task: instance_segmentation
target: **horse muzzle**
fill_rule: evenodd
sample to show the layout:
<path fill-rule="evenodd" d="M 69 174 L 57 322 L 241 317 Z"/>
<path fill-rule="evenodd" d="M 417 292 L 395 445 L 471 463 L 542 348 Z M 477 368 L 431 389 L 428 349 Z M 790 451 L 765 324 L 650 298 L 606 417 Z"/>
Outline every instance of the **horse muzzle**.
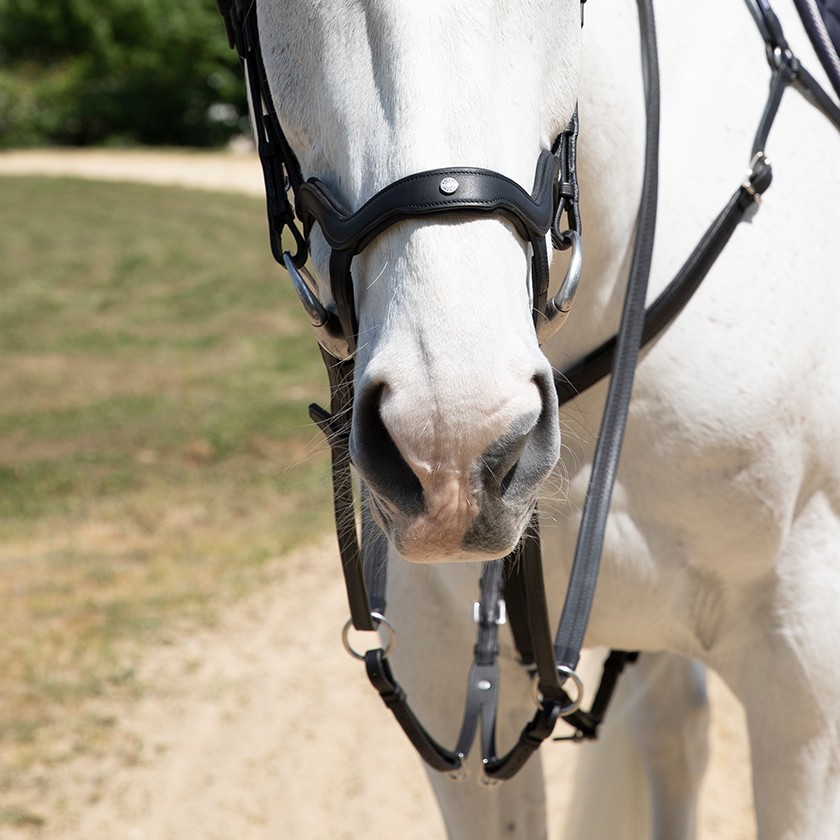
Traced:
<path fill-rule="evenodd" d="M 371 383 L 358 390 L 354 411 L 350 447 L 352 460 L 370 492 L 372 513 L 393 544 L 406 559 L 417 562 L 488 560 L 503 557 L 514 548 L 529 522 L 540 487 L 558 461 L 560 441 L 557 401 L 549 373 L 539 372 L 525 385 L 507 410 L 484 413 L 479 409 L 441 420 L 433 411 L 423 412 L 424 400 L 407 400 L 383 383 Z"/>

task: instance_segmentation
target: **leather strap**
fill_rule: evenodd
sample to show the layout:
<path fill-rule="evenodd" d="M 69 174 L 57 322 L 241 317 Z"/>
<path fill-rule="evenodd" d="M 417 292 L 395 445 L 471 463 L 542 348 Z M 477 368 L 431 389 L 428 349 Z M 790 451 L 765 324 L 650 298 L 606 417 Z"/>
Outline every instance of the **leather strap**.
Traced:
<path fill-rule="evenodd" d="M 458 770 L 461 766 L 462 760 L 461 756 L 441 746 L 422 725 L 413 713 L 407 701 L 405 693 L 394 678 L 390 666 L 381 649 L 375 649 L 365 653 L 365 663 L 368 677 L 420 756 L 430 767 L 441 772 L 450 772 Z"/>
<path fill-rule="evenodd" d="M 761 161 L 762 176 L 751 189 L 741 185 L 707 230 L 678 273 L 646 311 L 641 346 L 646 346 L 664 332 L 690 301 L 739 224 L 754 213 L 756 207 L 755 194 L 761 195 L 769 186 L 772 174 L 768 161 Z M 612 369 L 616 340 L 613 336 L 588 354 L 583 359 L 564 371 L 555 374 L 554 380 L 560 406 L 564 405 L 607 377 Z"/>
<path fill-rule="evenodd" d="M 445 213 L 502 214 L 512 222 L 522 237 L 529 240 L 547 234 L 553 218 L 555 207 L 555 191 L 559 161 L 550 151 L 543 151 L 538 159 L 533 190 L 530 196 L 514 181 L 498 173 L 486 169 L 457 167 L 422 172 L 395 181 L 376 194 L 354 213 L 350 213 L 321 181 L 311 178 L 301 186 L 299 200 L 305 222 L 316 221 L 332 249 L 360 252 L 377 236 L 398 221 Z"/>
<path fill-rule="evenodd" d="M 365 582 L 362 555 L 357 537 L 349 445 L 349 412 L 352 406 L 354 364 L 352 360 L 338 361 L 322 349 L 322 356 L 329 375 L 331 396 L 331 414 L 315 404 L 309 406 L 310 416 L 324 434 L 330 446 L 333 490 L 333 501 L 337 538 L 353 627 L 361 631 L 372 631 L 377 628 L 371 616 L 372 610 Z"/>
<path fill-rule="evenodd" d="M 365 248 L 373 239 L 398 222 L 441 214 L 500 215 L 511 221 L 519 233 L 532 246 L 532 300 L 535 322 L 544 310 L 549 284 L 549 268 L 546 237 L 555 219 L 561 160 L 545 149 L 538 158 L 532 192 L 530 196 L 514 181 L 498 173 L 486 169 L 456 167 L 428 171 L 405 177 L 383 188 L 354 213 L 350 213 L 336 196 L 319 180 L 311 179 L 299 186 L 298 199 L 305 230 L 317 223 L 331 248 L 330 267 L 331 289 L 341 327 L 351 352 L 355 351 L 358 328 L 351 268 L 353 257 Z"/>
<path fill-rule="evenodd" d="M 642 342 L 645 347 L 665 330 L 689 302 L 740 223 L 751 219 L 758 207 L 761 195 L 769 188 L 772 180 L 772 169 L 769 161 L 764 155 L 771 130 L 785 91 L 792 85 L 840 131 L 840 109 L 791 51 L 778 19 L 765 1 L 760 9 L 750 6 L 764 41 L 772 73 L 767 99 L 752 143 L 750 169 L 746 178 L 708 228 L 686 261 L 668 285 L 646 311 Z M 616 338 L 612 337 L 567 369 L 554 375 L 554 381 L 561 406 L 607 377 L 612 369 Z"/>
<path fill-rule="evenodd" d="M 840 20 L 837 3 L 824 0 L 794 0 L 806 31 L 837 96 L 840 97 L 840 57 L 837 52 L 840 48 Z M 833 20 L 834 24 L 833 28 L 834 38 L 828 24 Z"/>

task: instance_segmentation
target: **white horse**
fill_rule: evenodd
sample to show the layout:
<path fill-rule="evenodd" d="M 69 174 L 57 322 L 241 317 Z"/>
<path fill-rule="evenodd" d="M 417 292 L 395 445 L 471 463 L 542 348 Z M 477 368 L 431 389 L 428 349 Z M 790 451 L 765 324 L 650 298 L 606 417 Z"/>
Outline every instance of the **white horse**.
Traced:
<path fill-rule="evenodd" d="M 530 191 L 536 158 L 565 126 L 579 98 L 582 125 L 579 151 L 586 258 L 580 294 L 566 326 L 540 348 L 530 314 L 528 248 L 507 220 L 445 217 L 399 223 L 374 240 L 353 262 L 359 329 L 355 400 L 377 413 L 423 495 L 420 512 L 399 495 L 379 500 L 389 513 L 390 562 L 389 614 L 400 637 L 392 661 L 415 709 L 442 743 L 455 742 L 473 636 L 471 613 L 481 563 L 468 562 L 503 556 L 518 539 L 540 480 L 524 478 L 502 516 L 492 490 L 470 479 L 493 446 L 533 447 L 533 430 L 556 422 L 547 381 L 616 331 L 640 196 L 644 111 L 635 5 L 629 0 L 590 0 L 581 31 L 579 0 L 330 0 L 266 0 L 257 4 L 267 75 L 280 118 L 305 177 L 317 176 L 355 209 L 387 184 L 412 173 L 448 166 L 478 166 L 503 173 Z M 577 792 L 575 823 L 587 838 L 690 838 L 706 754 L 704 664 L 718 671 L 745 707 L 749 726 L 757 820 L 761 839 L 840 837 L 840 660 L 835 651 L 840 629 L 840 248 L 836 208 L 840 187 L 840 148 L 834 128 L 796 93 L 788 92 L 768 146 L 776 178 L 753 224 L 741 226 L 693 302 L 640 362 L 587 643 L 646 652 L 624 678 L 643 700 L 627 716 L 646 775 L 653 826 L 633 823 L 635 785 Z M 650 295 L 662 289 L 743 176 L 769 76 L 761 41 L 744 4 L 722 0 L 690 4 L 668 0 L 657 7 L 663 93 L 660 211 Z M 552 605 L 561 606 L 606 386 L 600 385 L 563 408 L 560 461 L 540 490 L 545 564 Z M 545 795 L 538 755 L 511 782 L 483 787 L 475 756 L 471 780 L 459 783 L 434 772 L 430 777 L 451 838 L 545 837 Z M 502 747 L 534 712 L 530 683 L 504 637 Z M 354 429 L 354 454 L 368 472 L 393 468 L 392 460 L 378 461 L 377 436 L 359 422 Z M 812 72 L 818 67 L 788 3 L 777 0 L 788 35 Z M 329 302 L 328 249 L 316 226 L 311 245 L 321 299 Z M 546 463 L 557 457 L 556 429 L 539 437 Z"/>

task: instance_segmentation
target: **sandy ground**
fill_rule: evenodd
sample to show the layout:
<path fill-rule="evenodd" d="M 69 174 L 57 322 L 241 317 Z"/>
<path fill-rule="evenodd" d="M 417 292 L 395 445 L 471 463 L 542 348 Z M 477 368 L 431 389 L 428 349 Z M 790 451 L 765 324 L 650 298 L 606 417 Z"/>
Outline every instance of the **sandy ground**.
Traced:
<path fill-rule="evenodd" d="M 277 568 L 276 581 L 256 595 L 229 608 L 215 628 L 176 633 L 173 643 L 149 651 L 138 671 L 146 694 L 132 705 L 116 710 L 118 748 L 105 755 L 84 755 L 51 768 L 13 804 L 46 817 L 44 825 L 0 829 L 3 838 L 113 840 L 334 840 L 381 835 L 408 840 L 443 838 L 443 828 L 419 761 L 367 682 L 361 666 L 343 653 L 338 634 L 347 612 L 335 546 L 326 538 L 322 545 L 285 559 Z M 26 153 L 0 153 L 0 174 L 63 174 L 259 193 L 263 187 L 254 156 L 130 152 Z M 756 836 L 751 806 L 748 756 L 742 711 L 727 689 L 712 675 L 712 749 L 709 772 L 702 792 L 700 837 L 704 840 L 752 840 Z M 579 746 L 552 743 L 543 749 L 548 776 L 556 780 L 569 777 Z M 551 837 L 560 838 L 570 792 L 561 781 L 550 786 Z"/>
<path fill-rule="evenodd" d="M 174 185 L 205 189 L 243 192 L 254 195 L 264 195 L 264 183 L 257 157 L 249 151 L 224 153 L 184 152 L 112 151 L 91 149 L 56 151 L 48 150 L 33 150 L 0 152 L 0 175 L 22 175 L 31 174 L 61 176 L 68 175 L 102 180 L 143 182 L 164 185 Z"/>

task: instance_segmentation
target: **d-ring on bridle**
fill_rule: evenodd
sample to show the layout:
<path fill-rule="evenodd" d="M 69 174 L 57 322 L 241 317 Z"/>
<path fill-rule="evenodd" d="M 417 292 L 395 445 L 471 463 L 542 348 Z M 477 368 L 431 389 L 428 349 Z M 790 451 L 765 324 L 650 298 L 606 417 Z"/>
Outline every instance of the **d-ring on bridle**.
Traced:
<path fill-rule="evenodd" d="M 669 286 L 645 314 L 644 303 L 655 227 L 658 144 L 658 75 L 652 0 L 638 0 L 644 51 L 648 122 L 644 182 L 636 243 L 620 332 L 556 381 L 561 404 L 613 371 L 568 590 L 553 647 L 551 643 L 535 520 L 528 539 L 523 540 L 509 559 L 485 564 L 475 616 L 478 631 L 462 726 L 455 750 L 443 749 L 415 718 L 387 662 L 388 649 L 376 648 L 363 654 L 369 677 L 422 757 L 433 767 L 457 776 L 479 728 L 486 779 L 509 779 L 552 731 L 559 715 L 575 726 L 577 738 L 595 738 L 618 676 L 635 654 L 612 651 L 590 712 L 578 710 L 582 687 L 575 672 L 594 593 L 606 521 L 640 344 L 660 333 L 686 304 L 741 220 L 753 213 L 772 176 L 763 150 L 784 89 L 792 84 L 813 98 L 820 109 L 840 128 L 840 111 L 794 57 L 766 0 L 746 1 L 767 44 L 774 75 L 768 102 L 757 133 L 750 173 Z M 557 328 L 568 313 L 580 273 L 580 230 L 575 162 L 577 115 L 551 151 L 540 154 L 531 195 L 505 176 L 484 169 L 452 168 L 419 173 L 387 186 L 353 214 L 318 180 L 302 181 L 299 165 L 281 130 L 264 75 L 254 0 L 216 0 L 231 38 L 244 62 L 251 91 L 258 146 L 265 177 L 272 253 L 289 271 L 318 337 L 331 382 L 331 414 L 313 405 L 309 411 L 331 443 L 337 534 L 354 628 L 373 631 L 385 618 L 385 536 L 371 523 L 363 486 L 362 546 L 357 540 L 349 455 L 349 419 L 353 396 L 353 358 L 357 329 L 351 272 L 352 258 L 392 224 L 405 219 L 453 213 L 498 214 L 509 220 L 532 248 L 532 299 L 540 337 Z M 504 622 L 505 602 L 522 662 L 533 663 L 538 677 L 538 709 L 512 749 L 503 758 L 496 755 L 495 722 L 498 693 L 498 625 Z M 330 276 L 336 311 L 328 310 L 318 299 L 304 269 L 313 224 L 318 223 L 331 249 Z M 555 248 L 574 247 L 570 268 L 560 292 L 548 302 L 548 263 L 545 239 L 550 230 Z M 297 242 L 295 255 L 283 250 L 281 236 L 287 228 Z M 575 683 L 578 696 L 571 700 L 562 687 L 568 677 Z M 560 230 L 561 216 L 567 216 L 569 230 Z"/>

